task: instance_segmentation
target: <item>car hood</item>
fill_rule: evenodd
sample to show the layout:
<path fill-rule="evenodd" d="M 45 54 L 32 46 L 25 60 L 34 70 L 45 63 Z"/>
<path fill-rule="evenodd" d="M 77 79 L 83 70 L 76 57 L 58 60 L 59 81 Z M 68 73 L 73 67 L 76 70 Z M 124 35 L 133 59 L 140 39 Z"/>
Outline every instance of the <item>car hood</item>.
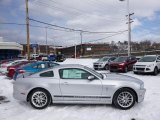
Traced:
<path fill-rule="evenodd" d="M 93 63 L 96 64 L 100 64 L 107 63 L 107 61 L 101 62 L 97 62 L 99 61 Z"/>
<path fill-rule="evenodd" d="M 154 62 L 138 62 L 134 64 L 137 65 L 142 65 L 146 66 L 147 65 L 154 64 Z"/>
<path fill-rule="evenodd" d="M 124 62 L 112 62 L 111 65 L 118 65 L 122 63 L 126 63 Z"/>
<path fill-rule="evenodd" d="M 134 82 L 140 84 L 144 84 L 142 83 L 144 82 L 139 79 L 129 76 L 116 73 L 111 73 L 107 74 L 104 74 L 107 76 L 103 79 L 106 80 L 111 80 L 122 81 L 126 81 L 129 82 L 127 81 Z"/>

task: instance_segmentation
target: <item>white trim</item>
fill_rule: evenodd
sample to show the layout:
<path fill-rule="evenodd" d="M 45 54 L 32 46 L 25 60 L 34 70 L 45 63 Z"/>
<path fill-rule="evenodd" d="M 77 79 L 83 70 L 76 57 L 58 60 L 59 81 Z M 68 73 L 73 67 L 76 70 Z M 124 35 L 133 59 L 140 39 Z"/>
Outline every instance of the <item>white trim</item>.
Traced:
<path fill-rule="evenodd" d="M 23 50 L 23 46 L 15 42 L 0 42 L 0 50 L 5 49 L 14 50 L 18 50 L 22 51 Z"/>

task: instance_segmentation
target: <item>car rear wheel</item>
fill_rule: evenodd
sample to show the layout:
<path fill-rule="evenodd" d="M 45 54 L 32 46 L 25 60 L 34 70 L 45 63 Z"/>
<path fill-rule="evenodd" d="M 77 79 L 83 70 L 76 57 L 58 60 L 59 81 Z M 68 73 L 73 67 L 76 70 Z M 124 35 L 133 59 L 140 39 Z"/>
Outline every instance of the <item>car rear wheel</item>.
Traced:
<path fill-rule="evenodd" d="M 37 89 L 33 90 L 29 97 L 29 101 L 32 107 L 36 108 L 37 109 L 43 109 L 47 107 L 51 102 L 51 97 L 49 93 L 45 90 L 41 89 Z"/>
<path fill-rule="evenodd" d="M 123 110 L 125 110 L 129 109 L 134 106 L 136 100 L 136 96 L 134 92 L 131 90 L 127 88 L 125 88 L 118 90 L 115 94 L 113 100 L 113 104 L 116 105 L 114 106 Z"/>

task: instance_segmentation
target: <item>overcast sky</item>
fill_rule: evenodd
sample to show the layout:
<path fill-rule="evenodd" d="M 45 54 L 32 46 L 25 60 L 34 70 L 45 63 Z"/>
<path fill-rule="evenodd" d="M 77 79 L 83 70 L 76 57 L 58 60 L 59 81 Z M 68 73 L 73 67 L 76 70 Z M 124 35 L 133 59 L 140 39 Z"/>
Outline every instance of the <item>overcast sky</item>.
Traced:
<path fill-rule="evenodd" d="M 98 32 L 114 32 L 127 30 L 127 20 L 125 15 L 127 14 L 127 0 L 122 2 L 118 0 L 29 0 L 29 17 L 34 19 L 48 23 L 75 29 L 91 31 Z M 129 0 L 129 4 L 130 12 L 134 12 L 132 18 L 134 21 L 132 24 L 132 41 L 139 41 L 148 39 L 154 41 L 160 41 L 160 0 Z M 0 23 L 25 23 L 25 0 L 0 0 Z M 38 26 L 54 28 L 55 29 L 47 29 L 47 36 L 48 44 L 52 45 L 53 44 L 64 46 L 72 45 L 80 43 L 80 32 L 66 31 L 62 29 L 35 22 L 30 20 L 30 25 L 38 25 Z M 3 37 L 4 41 L 14 41 L 20 43 L 26 43 L 26 26 L 0 24 L 0 37 Z M 128 40 L 127 32 L 113 36 L 116 33 L 104 34 L 93 34 L 83 33 L 83 44 L 89 41 L 98 40 L 95 42 L 102 42 L 121 41 Z M 45 28 L 40 28 L 30 27 L 30 35 L 31 43 L 45 44 L 46 40 L 46 33 Z M 111 35 L 113 37 L 107 37 Z M 102 40 L 101 38 L 107 38 Z"/>

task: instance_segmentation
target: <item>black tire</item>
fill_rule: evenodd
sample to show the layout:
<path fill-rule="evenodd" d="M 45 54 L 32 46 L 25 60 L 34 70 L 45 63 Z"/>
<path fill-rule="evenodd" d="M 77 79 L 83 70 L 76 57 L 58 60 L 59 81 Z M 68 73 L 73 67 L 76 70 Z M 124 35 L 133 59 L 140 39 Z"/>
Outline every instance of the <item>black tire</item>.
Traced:
<path fill-rule="evenodd" d="M 51 101 L 51 96 L 50 95 L 46 90 L 42 89 L 37 89 L 33 90 L 29 96 L 29 101 L 32 107 L 38 109 L 43 109 L 49 106 L 47 105 L 50 105 Z M 37 97 L 39 98 L 36 98 Z"/>
<path fill-rule="evenodd" d="M 109 65 L 107 63 L 104 68 L 104 70 L 109 70 Z"/>
<path fill-rule="evenodd" d="M 158 73 L 158 69 L 159 68 L 155 67 L 153 74 L 154 75 L 156 76 Z"/>
<path fill-rule="evenodd" d="M 124 73 L 127 73 L 128 72 L 128 68 L 129 67 L 125 66 L 124 71 Z"/>
<path fill-rule="evenodd" d="M 134 74 L 138 74 L 138 72 L 134 72 Z"/>
<path fill-rule="evenodd" d="M 120 109 L 125 110 L 129 109 L 134 106 L 136 100 L 136 96 L 134 92 L 131 90 L 127 88 L 121 88 L 123 89 L 119 89 L 115 94 L 113 98 L 113 103 L 115 106 L 116 107 Z M 126 95 L 127 97 L 122 98 L 122 95 Z M 131 100 L 128 100 L 129 99 Z"/>

